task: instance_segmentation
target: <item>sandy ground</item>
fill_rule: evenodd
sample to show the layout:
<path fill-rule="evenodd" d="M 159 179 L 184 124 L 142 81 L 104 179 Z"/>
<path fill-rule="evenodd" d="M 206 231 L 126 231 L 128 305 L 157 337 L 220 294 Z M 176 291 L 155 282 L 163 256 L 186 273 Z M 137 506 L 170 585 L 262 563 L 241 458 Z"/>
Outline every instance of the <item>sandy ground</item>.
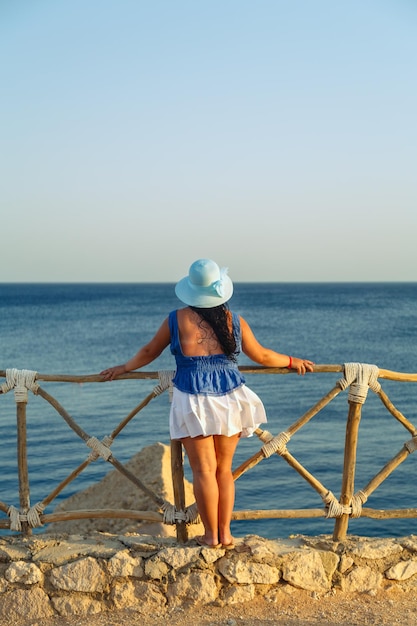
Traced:
<path fill-rule="evenodd" d="M 170 626 L 262 626 L 272 625 L 301 626 L 307 625 L 334 626 L 393 626 L 397 624 L 403 626 L 415 626 L 417 622 L 417 599 L 415 591 L 406 592 L 392 591 L 381 592 L 375 596 L 364 594 L 338 594 L 320 598 L 303 591 L 297 591 L 290 595 L 281 594 L 276 602 L 270 602 L 261 597 L 247 603 L 222 607 L 214 605 L 168 611 L 160 614 L 146 615 L 137 611 L 127 610 L 84 616 L 74 616 L 70 618 L 56 617 L 34 622 L 32 626 L 100 626 L 165 626 L 168 622 Z"/>

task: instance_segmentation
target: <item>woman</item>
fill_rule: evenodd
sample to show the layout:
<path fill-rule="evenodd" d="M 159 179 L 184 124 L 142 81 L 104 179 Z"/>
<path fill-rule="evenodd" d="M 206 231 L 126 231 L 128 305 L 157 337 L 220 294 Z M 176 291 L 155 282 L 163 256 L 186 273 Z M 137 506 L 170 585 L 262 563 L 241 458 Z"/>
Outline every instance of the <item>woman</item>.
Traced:
<path fill-rule="evenodd" d="M 177 368 L 173 381 L 174 390 L 170 413 L 170 438 L 181 440 L 188 456 L 193 475 L 193 487 L 199 513 L 205 529 L 204 535 L 197 538 L 198 543 L 207 547 L 233 547 L 234 543 L 230 527 L 235 497 L 232 462 L 239 438 L 251 436 L 256 428 L 267 421 L 263 404 L 259 397 L 247 387 L 237 364 L 237 356 L 241 350 L 253 361 L 265 366 L 293 368 L 300 374 L 314 370 L 312 361 L 284 355 L 262 346 L 256 339 L 248 323 L 240 316 L 230 311 L 227 304 L 233 293 L 233 284 L 225 269 L 221 270 L 215 262 L 209 259 L 199 259 L 191 265 L 188 275 L 178 282 L 175 288 L 176 296 L 187 306 L 170 313 L 150 342 L 145 345 L 127 363 L 106 369 L 100 373 L 108 381 L 126 372 L 138 369 L 152 362 L 169 344 L 176 361 Z"/>

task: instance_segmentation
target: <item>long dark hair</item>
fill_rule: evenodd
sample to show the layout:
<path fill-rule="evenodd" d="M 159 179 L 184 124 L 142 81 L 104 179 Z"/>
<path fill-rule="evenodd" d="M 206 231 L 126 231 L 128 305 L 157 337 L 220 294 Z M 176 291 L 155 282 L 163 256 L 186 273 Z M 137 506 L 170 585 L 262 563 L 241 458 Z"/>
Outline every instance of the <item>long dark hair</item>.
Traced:
<path fill-rule="evenodd" d="M 209 324 L 216 336 L 225 355 L 231 360 L 236 361 L 236 354 L 237 347 L 235 338 L 233 332 L 229 327 L 229 315 L 228 317 L 229 308 L 226 303 L 216 307 L 208 308 L 199 308 L 191 306 L 189 307 L 200 316 L 201 320 Z"/>

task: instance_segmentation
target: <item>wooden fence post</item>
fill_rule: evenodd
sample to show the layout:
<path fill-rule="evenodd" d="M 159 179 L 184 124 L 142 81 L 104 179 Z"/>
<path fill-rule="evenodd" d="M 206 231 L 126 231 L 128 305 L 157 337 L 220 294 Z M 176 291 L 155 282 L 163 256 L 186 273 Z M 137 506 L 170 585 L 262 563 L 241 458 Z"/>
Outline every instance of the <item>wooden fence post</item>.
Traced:
<path fill-rule="evenodd" d="M 26 402 L 17 402 L 17 444 L 18 466 L 20 510 L 25 514 L 30 508 L 30 494 L 29 479 L 27 457 L 27 434 L 26 411 Z M 27 522 L 22 522 L 22 533 L 27 536 L 31 535 L 31 529 Z"/>
<path fill-rule="evenodd" d="M 358 435 L 359 425 L 361 417 L 361 410 L 362 404 L 349 401 L 349 409 L 346 430 L 344 458 L 344 464 L 340 502 L 343 505 L 350 505 L 354 493 L 354 486 Z M 336 519 L 333 537 L 334 541 L 345 539 L 347 533 L 349 518 L 349 514 L 343 514 L 342 517 Z"/>
<path fill-rule="evenodd" d="M 184 477 L 183 458 L 182 445 L 180 441 L 176 440 L 171 440 L 171 464 L 174 498 L 175 507 L 179 511 L 185 511 L 185 496 Z M 184 543 L 188 540 L 188 533 L 186 521 L 178 520 L 176 523 L 177 542 Z"/>

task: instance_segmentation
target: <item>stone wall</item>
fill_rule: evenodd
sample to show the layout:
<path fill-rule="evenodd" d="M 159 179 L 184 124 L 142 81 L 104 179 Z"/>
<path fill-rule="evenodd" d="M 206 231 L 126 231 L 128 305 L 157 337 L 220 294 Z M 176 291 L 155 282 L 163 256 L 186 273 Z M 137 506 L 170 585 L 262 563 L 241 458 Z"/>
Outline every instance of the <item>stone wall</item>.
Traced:
<path fill-rule="evenodd" d="M 0 539 L 0 619 L 3 623 L 27 626 L 37 620 L 54 615 L 84 615 L 120 609 L 128 609 L 162 615 L 178 606 L 215 603 L 223 605 L 249 601 L 261 594 L 273 603 L 283 591 L 306 590 L 316 597 L 338 593 L 375 593 L 380 590 L 396 587 L 406 590 L 417 589 L 417 536 L 394 539 L 374 539 L 350 537 L 344 542 L 333 542 L 329 536 L 310 537 L 298 536 L 288 539 L 267 540 L 253 535 L 238 540 L 233 550 L 201 548 L 192 540 L 186 545 L 180 545 L 171 537 L 156 538 L 148 535 L 115 535 L 104 533 L 95 533 L 88 536 L 74 535 L 39 535 L 28 538 L 7 537 Z"/>

